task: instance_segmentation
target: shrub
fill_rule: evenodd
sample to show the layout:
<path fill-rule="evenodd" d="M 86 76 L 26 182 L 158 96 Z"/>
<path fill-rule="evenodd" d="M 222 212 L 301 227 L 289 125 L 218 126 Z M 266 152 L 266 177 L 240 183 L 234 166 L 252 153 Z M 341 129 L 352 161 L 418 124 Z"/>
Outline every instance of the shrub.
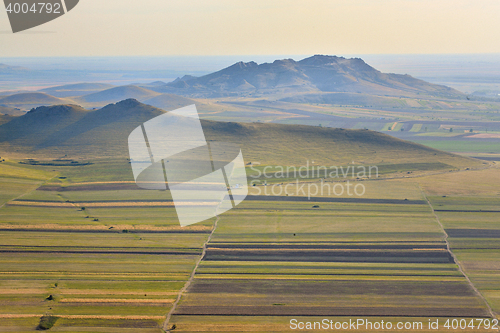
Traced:
<path fill-rule="evenodd" d="M 58 317 L 50 315 L 45 315 L 40 318 L 40 322 L 37 328 L 37 329 L 42 330 L 48 330 L 53 327 L 56 322 L 58 319 Z"/>

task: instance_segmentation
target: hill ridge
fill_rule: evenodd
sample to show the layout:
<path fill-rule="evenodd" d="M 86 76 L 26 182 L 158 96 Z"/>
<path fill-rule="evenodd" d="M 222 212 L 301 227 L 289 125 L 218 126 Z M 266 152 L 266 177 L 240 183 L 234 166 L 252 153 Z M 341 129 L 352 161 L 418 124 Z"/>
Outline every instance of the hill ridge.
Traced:
<path fill-rule="evenodd" d="M 135 85 L 126 85 L 124 86 L 119 86 L 107 89 L 97 92 L 82 96 L 76 99 L 78 102 L 89 103 L 113 102 L 120 100 L 131 98 L 138 99 L 143 99 L 150 98 L 161 94 L 154 91 L 146 88 Z"/>
<path fill-rule="evenodd" d="M 347 165 L 353 162 L 365 164 L 390 163 L 394 161 L 401 163 L 433 163 L 438 162 L 451 167 L 475 164 L 472 160 L 392 137 L 378 132 L 363 130 L 327 128 L 314 126 L 261 123 L 220 122 L 201 119 L 202 125 L 207 141 L 221 141 L 235 143 L 241 147 L 246 161 L 275 165 L 302 165 L 308 161 L 316 161 L 317 165 Z M 136 127 L 166 112 L 133 99 L 128 99 L 117 103 L 108 105 L 96 111 L 89 111 L 75 105 L 40 107 L 23 116 L 18 117 L 0 126 L 0 149 L 8 152 L 13 151 L 40 156 L 99 157 L 128 158 L 128 136 Z"/>
<path fill-rule="evenodd" d="M 218 71 L 199 77 L 183 77 L 159 87 L 155 87 L 155 91 L 170 93 L 191 97 L 255 96 L 273 93 L 278 94 L 286 94 L 301 93 L 313 91 L 320 92 L 353 92 L 373 94 L 408 96 L 419 94 L 461 99 L 466 98 L 464 94 L 451 88 L 426 82 L 406 75 L 383 73 L 372 67 L 360 58 L 348 58 L 324 55 L 316 55 L 298 61 L 291 59 L 276 60 L 271 63 L 239 62 Z M 246 89 L 240 88 L 246 85 Z"/>

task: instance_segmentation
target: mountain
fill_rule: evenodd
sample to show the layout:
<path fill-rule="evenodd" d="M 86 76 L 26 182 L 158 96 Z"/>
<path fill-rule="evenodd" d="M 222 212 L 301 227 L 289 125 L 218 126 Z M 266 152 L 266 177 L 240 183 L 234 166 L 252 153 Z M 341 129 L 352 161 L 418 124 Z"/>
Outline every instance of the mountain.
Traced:
<path fill-rule="evenodd" d="M 48 88 L 39 90 L 41 92 L 49 94 L 56 97 L 70 97 L 87 95 L 93 93 L 116 87 L 110 84 L 96 83 L 79 83 L 77 84 L 72 84 L 53 87 Z"/>
<path fill-rule="evenodd" d="M 291 59 L 277 60 L 271 63 L 258 64 L 254 62 L 240 62 L 219 71 L 200 77 L 185 76 L 154 90 L 194 97 L 251 96 L 259 96 L 271 94 L 291 94 L 313 92 L 346 92 L 401 96 L 412 96 L 419 94 L 452 98 L 466 98 L 462 93 L 446 86 L 436 85 L 405 75 L 383 73 L 365 63 L 362 59 L 356 58 L 349 59 L 333 56 L 316 55 L 299 61 L 295 61 Z"/>
<path fill-rule="evenodd" d="M 52 105 L 66 104 L 70 101 L 66 99 L 61 99 L 44 93 L 38 92 L 31 92 L 29 93 L 23 93 L 15 94 L 7 96 L 0 96 L 0 105 L 10 107 L 25 109 L 29 109 L 34 107 Z"/>
<path fill-rule="evenodd" d="M 475 165 L 472 160 L 417 144 L 405 141 L 380 133 L 367 130 L 356 130 L 324 128 L 314 126 L 256 123 L 221 122 L 202 120 L 202 125 L 207 140 L 237 143 L 242 148 L 246 161 L 275 165 L 303 165 L 308 161 L 315 161 L 317 165 L 347 165 L 353 162 L 369 165 L 396 163 L 441 164 L 450 168 Z M 95 111 L 89 111 L 73 105 L 41 107 L 0 126 L 0 150 L 27 154 L 44 158 L 66 155 L 71 158 L 85 157 L 90 158 L 112 157 L 117 158 L 128 158 L 128 136 L 132 130 L 146 121 L 164 113 L 164 111 L 132 99 L 128 99 Z"/>
<path fill-rule="evenodd" d="M 156 96 L 160 95 L 160 93 L 144 88 L 133 85 L 129 85 L 125 86 L 121 86 L 108 89 L 76 98 L 74 99 L 80 103 L 84 103 L 96 105 L 103 105 L 107 103 L 115 103 L 115 102 L 131 98 L 141 100 L 147 99 Z"/>

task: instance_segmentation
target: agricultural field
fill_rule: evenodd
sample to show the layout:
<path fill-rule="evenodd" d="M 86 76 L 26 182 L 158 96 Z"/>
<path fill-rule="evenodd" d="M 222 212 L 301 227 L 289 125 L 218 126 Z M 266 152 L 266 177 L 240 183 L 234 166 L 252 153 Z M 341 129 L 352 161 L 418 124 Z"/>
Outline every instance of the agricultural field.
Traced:
<path fill-rule="evenodd" d="M 247 201 L 221 217 L 216 230 L 207 248 L 207 253 L 197 270 L 193 282 L 180 302 L 171 322 L 182 332 L 207 331 L 213 330 L 235 332 L 244 327 L 249 331 L 265 332 L 268 323 L 275 331 L 289 331 L 288 319 L 307 315 L 319 318 L 354 317 L 362 315 L 380 317 L 396 321 L 402 317 L 478 317 L 489 316 L 483 299 L 475 293 L 446 248 L 445 236 L 416 182 L 412 182 L 400 196 L 412 199 L 398 203 L 350 203 L 303 201 L 296 202 L 276 201 Z M 382 187 L 397 188 L 401 183 L 393 181 L 371 182 L 372 189 L 378 186 L 380 200 Z"/>
<path fill-rule="evenodd" d="M 160 332 L 169 328 L 171 332 L 277 332 L 290 330 L 290 319 L 311 320 L 324 317 L 338 321 L 366 316 L 390 322 L 440 320 L 447 318 L 486 318 L 499 311 L 498 272 L 498 202 L 500 176 L 494 163 L 471 170 L 449 166 L 396 164 L 381 166 L 379 178 L 352 179 L 353 185 L 364 184 L 364 197 L 321 193 L 309 198 L 291 187 L 288 195 L 265 196 L 266 190 L 292 179 L 270 178 L 268 186 L 251 186 L 249 197 L 236 208 L 214 219 L 181 229 L 167 191 L 138 190 L 129 180 L 128 165 L 120 160 L 91 161 L 92 164 L 78 166 L 30 165 L 11 160 L 2 165 L 2 192 L 0 214 L 0 331 L 33 332 L 43 315 L 58 317 L 51 332 Z M 301 180 L 306 184 L 321 184 L 320 176 Z M 249 175 L 266 166 L 248 166 Z M 343 183 L 342 178 L 326 180 Z M 267 170 L 276 171 L 279 166 L 272 166 Z"/>
<path fill-rule="evenodd" d="M 53 330 L 63 331 L 70 330 L 112 331 L 119 328 L 123 331 L 138 332 L 162 332 L 159 328 L 201 254 L 203 246 L 210 232 L 213 221 L 180 230 L 174 210 L 168 207 L 145 207 L 133 204 L 138 200 L 147 201 L 152 197 L 141 196 L 141 190 L 134 194 L 117 191 L 82 191 L 64 192 L 35 190 L 51 176 L 30 166 L 17 167 L 5 164 L 2 184 L 8 185 L 9 192 L 2 187 L 2 206 L 0 210 L 0 263 L 0 331 L 31 332 L 39 325 L 41 315 L 54 315 L 59 318 Z M 127 207 L 109 207 L 105 205 L 98 210 L 78 204 L 77 200 L 105 202 L 104 198 L 130 203 Z"/>
<path fill-rule="evenodd" d="M 499 293 L 499 281 L 500 249 L 498 239 L 500 235 L 500 188 L 497 180 L 500 176 L 498 169 L 475 172 L 465 181 L 463 186 L 468 188 L 467 194 L 459 195 L 445 195 L 429 197 L 437 216 L 445 228 L 449 236 L 450 247 L 462 264 L 465 272 L 477 288 L 485 297 L 492 308 L 497 314 L 500 310 Z M 442 191 L 439 184 L 432 189 L 436 195 Z M 487 180 L 491 183 L 486 187 L 482 182 Z"/>

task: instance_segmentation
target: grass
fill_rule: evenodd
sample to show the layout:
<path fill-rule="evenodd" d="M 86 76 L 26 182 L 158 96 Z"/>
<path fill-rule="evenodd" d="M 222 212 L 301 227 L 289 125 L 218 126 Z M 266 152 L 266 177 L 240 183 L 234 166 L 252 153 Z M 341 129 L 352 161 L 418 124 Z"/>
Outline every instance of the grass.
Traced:
<path fill-rule="evenodd" d="M 415 142 L 423 144 L 432 148 L 451 152 L 455 152 L 464 153 L 468 152 L 481 153 L 500 153 L 500 145 L 494 142 L 480 141 L 467 141 L 445 140 L 426 140 L 424 141 L 416 139 Z"/>
<path fill-rule="evenodd" d="M 140 231 L 174 227 L 179 229 L 174 210 L 134 208 L 126 209 L 103 208 L 82 210 L 76 207 L 66 208 L 20 207 L 7 205 L 0 208 L 0 241 L 2 245 L 0 256 L 0 313 L 15 315 L 52 313 L 61 319 L 54 325 L 54 329 L 74 325 L 92 327 L 97 324 L 112 327 L 114 319 L 104 320 L 103 318 L 130 316 L 144 319 L 114 321 L 118 326 L 128 322 L 129 327 L 136 327 L 138 332 L 159 332 L 158 324 L 169 309 L 179 290 L 188 278 L 207 238 L 207 233 L 189 233 L 189 227 L 182 233 L 144 233 Z M 27 177 L 18 170 L 41 168 L 44 175 L 46 167 L 13 166 L 20 178 L 3 178 L 2 198 L 5 202 L 26 193 L 22 199 L 62 202 L 78 198 L 101 200 L 119 191 L 93 192 L 70 192 L 76 197 L 66 196 L 69 192 L 32 191 L 44 181 L 35 179 L 40 173 L 35 170 L 32 177 Z M 119 195 L 119 200 L 139 194 L 149 199 L 154 197 L 145 191 L 130 192 Z M 24 325 L 12 321 L 0 323 L 10 328 Z M 86 171 L 72 169 L 76 179 Z M 70 316 L 84 316 L 78 321 L 71 324 Z M 52 323 L 44 318 L 41 326 L 49 328 Z M 209 229 L 213 221 L 207 221 L 203 227 Z M 32 324 L 26 331 L 32 330 L 37 324 Z M 48 295 L 53 295 L 52 300 L 48 300 Z M 127 228 L 128 233 L 119 232 Z M 199 225 L 193 228 L 200 229 Z"/>
<path fill-rule="evenodd" d="M 247 201 L 221 217 L 205 258 L 197 272 L 195 281 L 181 302 L 173 321 L 182 330 L 185 323 L 175 321 L 183 315 L 197 316 L 206 315 L 215 316 L 225 314 L 236 322 L 239 315 L 275 315 L 294 316 L 298 314 L 333 316 L 337 314 L 394 316 L 406 314 L 430 316 L 429 308 L 439 307 L 442 314 L 447 316 L 486 313 L 480 301 L 470 290 L 456 266 L 447 260 L 433 263 L 418 262 L 402 263 L 400 256 L 407 251 L 399 247 L 409 245 L 411 249 L 407 254 L 415 257 L 421 254 L 428 261 L 432 251 L 420 252 L 412 250 L 425 242 L 430 249 L 442 246 L 444 237 L 426 204 L 396 207 L 388 204 L 360 204 L 320 203 L 321 210 L 313 210 L 310 203 L 257 202 Z M 407 185 L 399 189 L 402 195 L 421 199 L 418 188 Z M 379 181 L 379 199 L 385 185 L 391 187 L 398 181 Z M 364 246 L 375 247 L 364 252 Z M 359 262 L 352 259 L 359 255 Z"/>
<path fill-rule="evenodd" d="M 463 266 L 466 273 L 474 284 L 482 294 L 495 312 L 500 311 L 500 306 L 495 290 L 498 290 L 498 284 L 500 280 L 500 256 L 498 240 L 493 232 L 500 229 L 500 213 L 491 212 L 487 213 L 480 210 L 498 210 L 500 202 L 497 195 L 487 195 L 489 187 L 484 183 L 499 185 L 494 172 L 499 170 L 486 170 L 481 172 L 477 172 L 475 176 L 464 180 L 462 184 L 469 189 L 467 195 L 453 196 L 440 196 L 430 197 L 432 204 L 441 209 L 451 210 L 453 212 L 436 212 L 444 227 L 449 230 L 450 238 L 450 246 Z M 478 194 L 473 196 L 474 192 Z"/>
<path fill-rule="evenodd" d="M 483 170 L 469 170 L 456 173 L 450 173 L 431 176 L 426 176 L 419 178 L 418 183 L 421 185 L 425 192 L 432 196 L 441 196 L 445 195 L 449 196 L 486 197 L 496 197 L 500 192 L 499 183 L 500 185 L 500 173 L 498 168 L 490 168 Z M 414 180 L 408 181 L 414 183 Z"/>
<path fill-rule="evenodd" d="M 465 134 L 464 133 L 456 132 L 425 132 L 427 133 L 422 133 L 415 135 L 418 137 L 455 137 L 461 135 Z"/>
<path fill-rule="evenodd" d="M 399 316 L 481 316 L 486 312 L 482 303 L 470 290 L 465 279 L 443 250 L 444 236 L 423 197 L 420 188 L 424 189 L 435 209 L 491 209 L 498 205 L 497 170 L 442 172 L 433 166 L 415 173 L 415 178 L 382 179 L 362 181 L 366 188 L 366 199 L 383 199 L 378 202 L 312 202 L 246 201 L 222 215 L 208 248 L 207 257 L 201 263 L 194 282 L 184 296 L 171 322 L 179 332 L 197 330 L 234 331 L 246 322 L 250 331 L 286 330 L 286 323 L 272 315 L 316 315 L 383 316 L 384 320 L 393 320 Z M 158 325 L 190 275 L 214 220 L 178 232 L 175 211 L 171 208 L 72 208 L 26 207 L 7 205 L 0 209 L 0 241 L 4 252 L 0 252 L 0 313 L 41 315 L 49 311 L 60 318 L 53 328 L 61 330 L 107 331 L 101 328 L 134 328 L 138 332 L 159 332 Z M 136 190 L 110 190 L 105 187 L 76 191 L 43 191 L 34 189 L 43 179 L 7 178 L 2 180 L 10 189 L 1 191 L 6 201 L 25 193 L 20 199 L 59 202 L 130 200 L 159 200 L 166 192 Z M 498 250 L 494 239 L 451 238 L 450 243 L 473 281 L 495 307 L 498 303 Z M 58 168 L 59 175 L 67 178 L 50 181 L 65 186 L 84 186 L 79 183 L 124 179 L 105 168 L 119 173 L 126 168 L 119 159 L 86 166 Z M 498 220 L 487 213 L 436 212 L 446 228 L 497 228 Z M 1 325 L 12 328 L 22 324 L 12 318 Z M 177 230 L 173 233 L 145 233 L 140 230 Z M 388 170 L 399 171 L 403 164 L 387 166 Z M 384 199 L 397 199 L 399 204 L 385 203 Z M 28 166 L 51 173 L 45 166 Z M 255 321 L 261 314 L 269 315 L 259 323 Z M 124 316 L 138 316 L 136 320 L 124 319 Z M 154 254 L 171 251 L 179 254 Z M 424 175 L 431 170 L 440 174 Z M 54 294 L 54 301 L 45 299 Z M 204 324 L 196 326 L 201 317 Z M 203 229 L 204 233 L 189 232 Z"/>
<path fill-rule="evenodd" d="M 422 128 L 423 124 L 414 124 L 410 130 L 410 132 L 420 132 Z"/>
<path fill-rule="evenodd" d="M 4 204 L 13 199 L 20 196 L 24 193 L 37 187 L 40 183 L 36 181 L 23 179 L 16 179 L 0 177 L 0 186 L 2 190 L 0 192 L 0 206 L 4 205 Z"/>
<path fill-rule="evenodd" d="M 48 180 L 57 174 L 50 169 L 42 169 L 27 165 L 22 165 L 12 161 L 8 160 L 0 163 L 0 176 L 3 178 L 12 178 L 20 180 L 21 179 L 31 180 L 42 181 Z"/>

